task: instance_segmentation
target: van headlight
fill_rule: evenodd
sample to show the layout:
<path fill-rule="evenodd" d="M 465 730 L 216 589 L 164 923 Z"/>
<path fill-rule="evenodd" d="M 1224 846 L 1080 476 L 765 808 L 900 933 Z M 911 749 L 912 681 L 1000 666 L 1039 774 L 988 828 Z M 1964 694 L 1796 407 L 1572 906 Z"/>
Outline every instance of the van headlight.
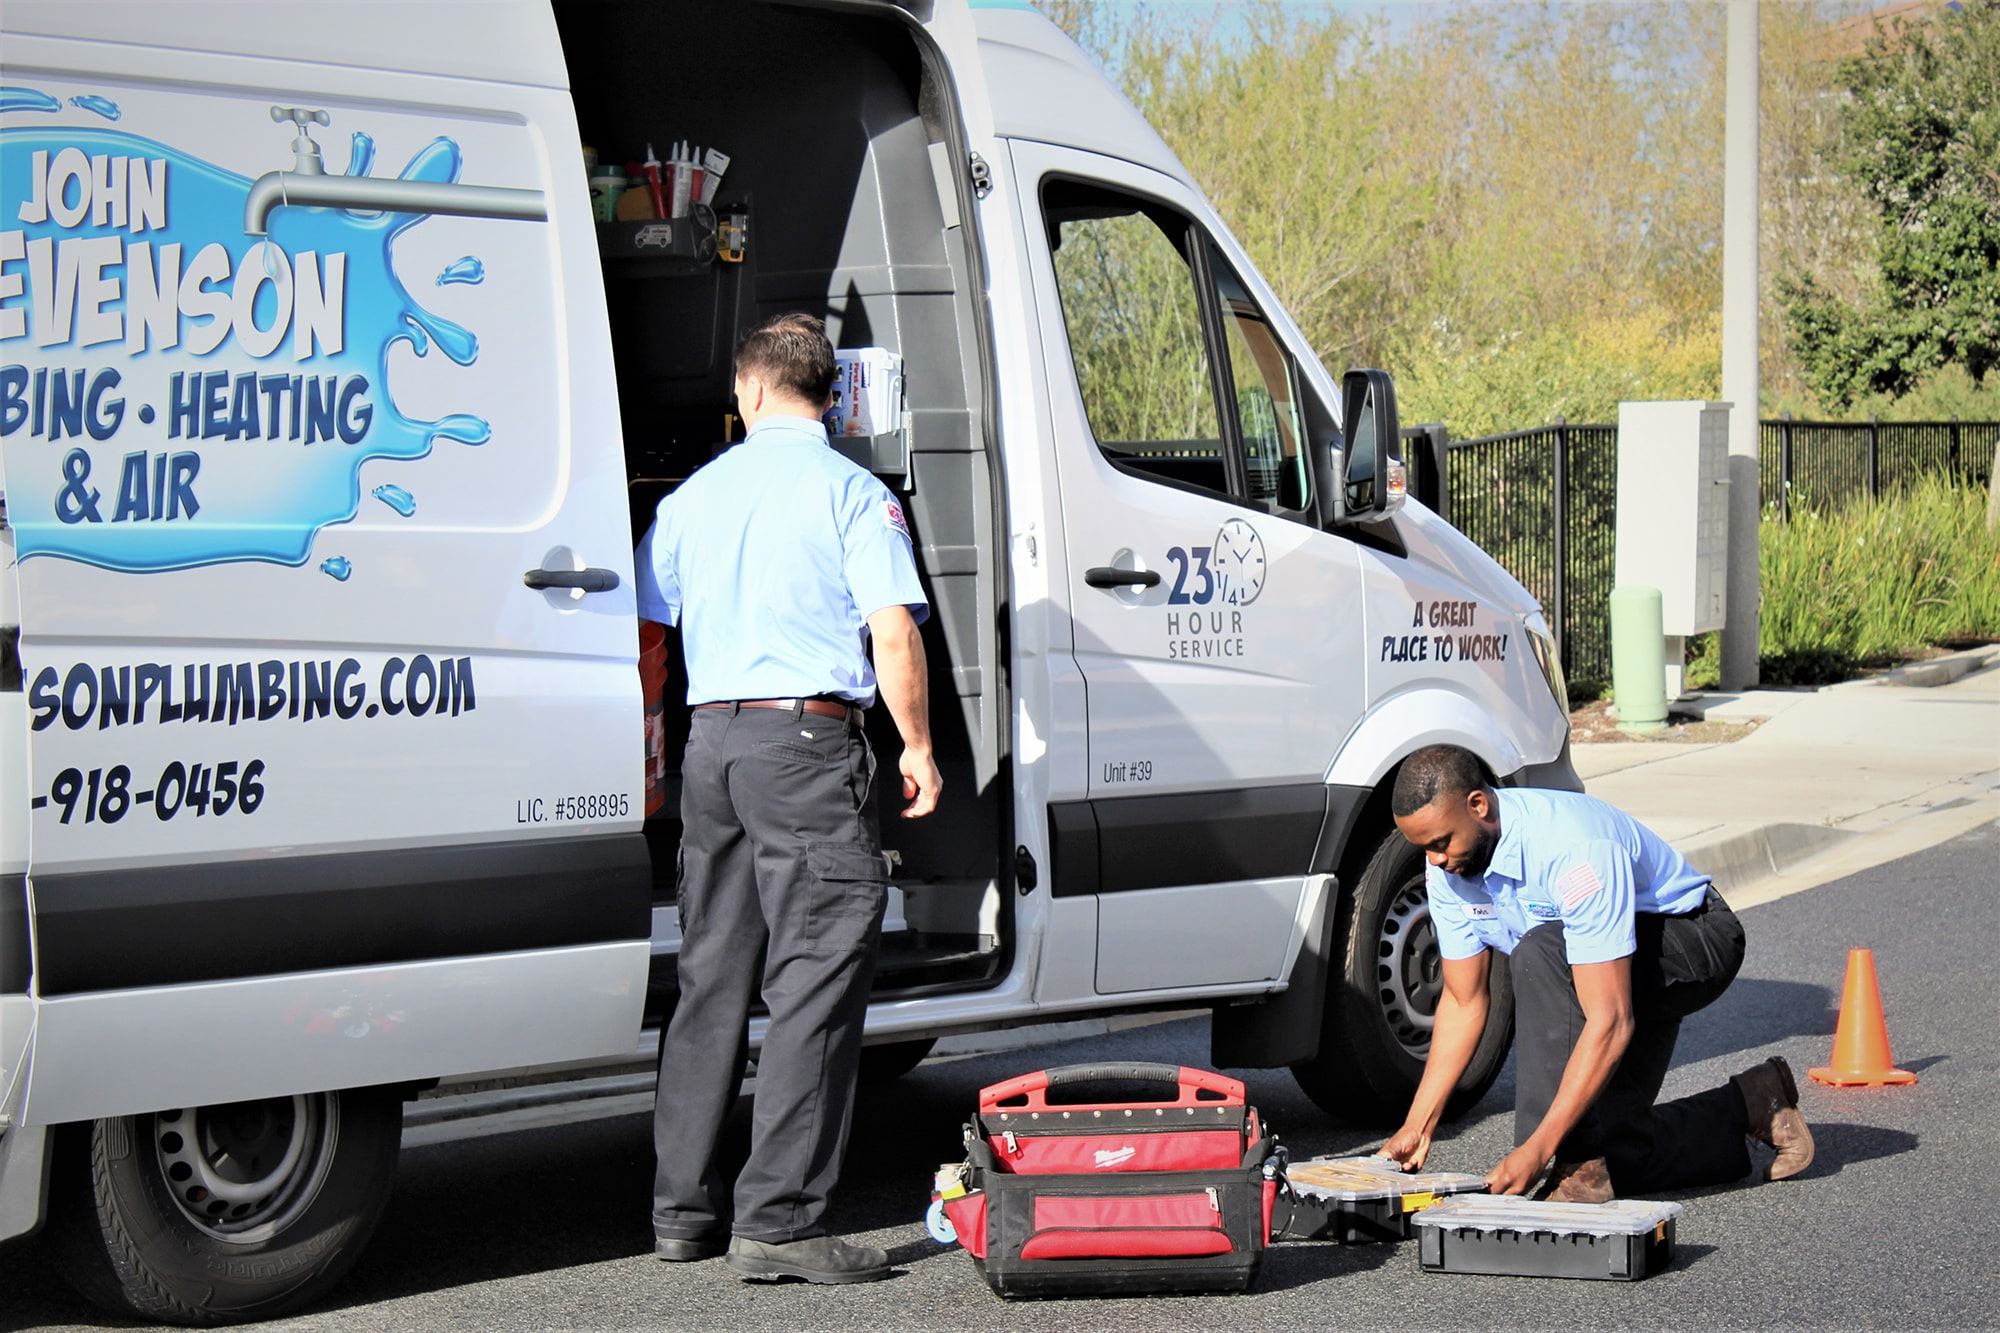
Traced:
<path fill-rule="evenodd" d="M 1524 624 L 1530 645 L 1544 678 L 1560 711 L 1567 715 L 1568 709 L 1567 687 L 1558 649 L 1545 617 L 1539 611 L 1526 618 Z"/>

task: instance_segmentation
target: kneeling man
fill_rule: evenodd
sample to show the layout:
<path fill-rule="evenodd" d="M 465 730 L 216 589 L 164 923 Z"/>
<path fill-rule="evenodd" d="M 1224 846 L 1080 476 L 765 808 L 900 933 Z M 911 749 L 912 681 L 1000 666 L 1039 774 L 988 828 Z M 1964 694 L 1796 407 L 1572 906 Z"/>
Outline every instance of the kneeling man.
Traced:
<path fill-rule="evenodd" d="M 1488 1021 L 1490 949 L 1509 955 L 1515 1003 L 1517 1072 L 1516 1147 L 1486 1177 L 1494 1193 L 1521 1194 L 1543 1182 L 1537 1197 L 1580 1203 L 1735 1181 L 1751 1170 L 1746 1135 L 1776 1148 L 1768 1179 L 1795 1176 L 1810 1163 L 1814 1149 L 1789 1066 L 1772 1057 L 1709 1092 L 1655 1106 L 1682 1020 L 1715 1000 L 1734 978 L 1744 958 L 1743 928 L 1705 876 L 1634 818 L 1590 796 L 1542 789 L 1492 787 L 1477 756 L 1459 746 L 1433 745 L 1414 753 L 1400 769 L 1391 804 L 1399 831 L 1426 853 L 1430 911 L 1442 957 L 1444 984 L 1424 1073 L 1405 1122 L 1382 1151 L 1413 1171 L 1424 1163 L 1436 1125 Z"/>

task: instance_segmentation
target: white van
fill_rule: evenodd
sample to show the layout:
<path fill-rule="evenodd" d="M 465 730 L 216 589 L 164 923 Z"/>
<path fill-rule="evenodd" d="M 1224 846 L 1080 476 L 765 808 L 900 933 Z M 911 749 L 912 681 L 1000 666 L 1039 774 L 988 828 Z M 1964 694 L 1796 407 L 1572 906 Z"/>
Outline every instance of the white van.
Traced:
<path fill-rule="evenodd" d="M 777 310 L 824 311 L 838 345 L 901 356 L 908 408 L 894 433 L 844 440 L 903 497 L 935 615 L 926 631 L 945 806 L 919 824 L 885 817 L 898 892 L 868 1026 L 878 1074 L 913 1063 L 939 1034 L 1119 1010 L 1214 1007 L 1216 1064 L 1291 1068 L 1328 1111 L 1364 1120 L 1399 1114 L 1419 1071 L 1439 981 L 1417 856 L 1393 834 L 1386 795 L 1400 759 L 1434 740 L 1471 746 L 1504 782 L 1576 787 L 1549 626 L 1521 586 L 1401 488 L 1393 391 L 1380 371 L 1332 379 L 1169 149 L 1069 40 L 1023 4 L 953 0 L 654 3 L 7 3 L 0 128 L 0 444 L 6 500 L 0 619 L 0 1238 L 47 1227 L 85 1291 L 150 1317 L 206 1322 L 264 1315 L 311 1298 L 354 1260 L 390 1192 L 403 1098 L 441 1082 L 650 1055 L 674 984 L 677 800 L 649 819 L 631 552 L 657 501 L 730 439 L 730 356 L 737 331 Z M 646 143 L 714 145 L 731 158 L 710 206 L 675 221 L 593 222 L 584 144 L 608 164 L 643 157 Z M 1499 1023 L 1466 1078 L 1476 1097 L 1505 1056 Z"/>

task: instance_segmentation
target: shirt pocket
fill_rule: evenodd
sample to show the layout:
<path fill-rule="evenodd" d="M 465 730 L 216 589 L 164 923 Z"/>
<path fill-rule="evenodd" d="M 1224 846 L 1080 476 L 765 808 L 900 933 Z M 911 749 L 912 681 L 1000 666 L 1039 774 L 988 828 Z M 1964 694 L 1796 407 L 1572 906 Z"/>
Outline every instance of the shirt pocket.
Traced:
<path fill-rule="evenodd" d="M 808 846 L 807 863 L 810 881 L 806 933 L 808 948 L 819 957 L 834 957 L 866 945 L 876 936 L 885 909 L 887 868 L 882 854 L 870 844 L 817 842 Z"/>

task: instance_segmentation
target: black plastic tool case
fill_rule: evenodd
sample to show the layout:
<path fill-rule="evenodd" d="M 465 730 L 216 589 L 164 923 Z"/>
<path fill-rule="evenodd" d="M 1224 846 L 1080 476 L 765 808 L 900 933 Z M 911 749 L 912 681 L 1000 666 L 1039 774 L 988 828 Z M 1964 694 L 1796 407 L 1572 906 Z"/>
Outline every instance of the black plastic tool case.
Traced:
<path fill-rule="evenodd" d="M 1274 1225 L 1280 1239 L 1292 1240 L 1331 1240 L 1346 1244 L 1400 1241 L 1409 1238 L 1411 1216 L 1447 1197 L 1486 1190 L 1483 1176 L 1448 1172 L 1406 1173 L 1391 1159 L 1372 1156 L 1355 1158 L 1322 1158 L 1293 1163 L 1285 1168 L 1286 1190 L 1278 1205 Z"/>
<path fill-rule="evenodd" d="M 1677 1219 L 1683 1211 L 1678 1203 L 1620 1199 L 1603 1205 L 1538 1202 L 1517 1197 L 1467 1196 L 1447 1200 L 1413 1215 L 1422 1269 L 1433 1272 L 1637 1281 L 1666 1268 L 1671 1261 Z"/>

